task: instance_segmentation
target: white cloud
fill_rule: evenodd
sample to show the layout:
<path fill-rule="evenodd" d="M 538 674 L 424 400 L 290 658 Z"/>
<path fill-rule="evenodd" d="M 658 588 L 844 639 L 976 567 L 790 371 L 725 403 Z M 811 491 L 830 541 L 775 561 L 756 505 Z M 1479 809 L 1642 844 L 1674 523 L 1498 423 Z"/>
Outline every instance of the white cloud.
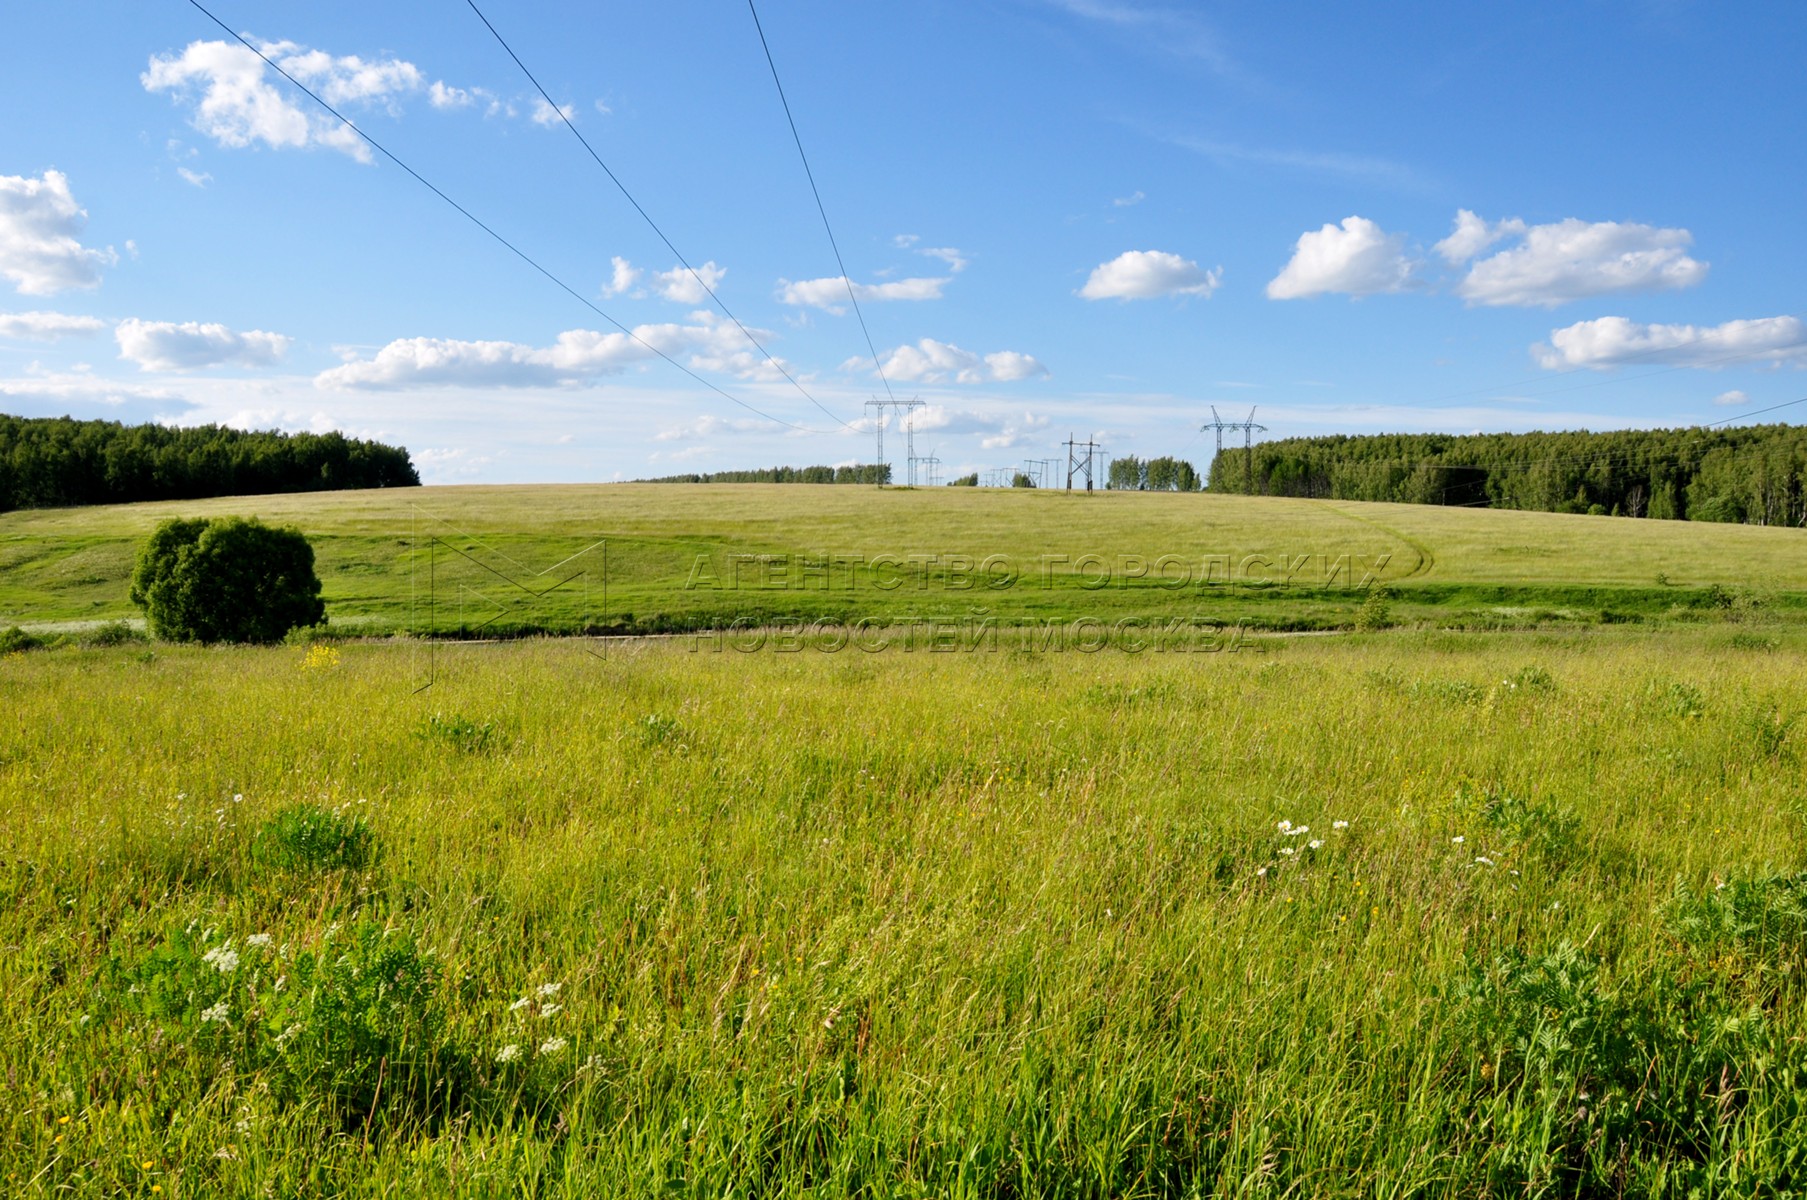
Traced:
<path fill-rule="evenodd" d="M 708 299 L 709 293 L 717 289 L 727 272 L 712 260 L 695 268 L 695 273 L 680 265 L 668 271 L 654 273 L 656 291 L 667 300 L 690 305 L 704 304 Z"/>
<path fill-rule="evenodd" d="M 1618 222 L 1587 223 L 1576 218 L 1525 228 L 1521 222 L 1504 222 L 1489 228 L 1476 217 L 1468 228 L 1482 227 L 1494 238 L 1522 230 L 1522 243 L 1475 263 L 1455 291 L 1471 304 L 1554 307 L 1570 301 L 1612 293 L 1681 289 L 1704 281 L 1709 266 L 1685 253 L 1693 239 L 1688 230 Z M 1457 231 L 1438 248 L 1456 242 L 1445 257 L 1467 247 L 1462 220 L 1466 212 L 1458 215 Z"/>
<path fill-rule="evenodd" d="M 1524 233 L 1527 227 L 1521 219 L 1513 218 L 1490 224 L 1469 210 L 1459 209 L 1452 232 L 1449 236 L 1435 244 L 1434 250 L 1452 265 L 1459 265 L 1471 260 L 1484 250 L 1503 238 Z"/>
<path fill-rule="evenodd" d="M 211 174 L 206 172 L 197 172 L 183 166 L 177 166 L 177 173 L 182 179 L 194 186 L 203 188 L 213 180 Z"/>
<path fill-rule="evenodd" d="M 1195 262 L 1167 251 L 1127 251 L 1094 269 L 1079 294 L 1086 299 L 1142 299 L 1173 295 L 1194 295 L 1209 298 L 1221 280 L 1221 267 L 1205 271 Z"/>
<path fill-rule="evenodd" d="M 969 265 L 969 261 L 958 248 L 936 247 L 934 248 L 923 248 L 916 251 L 919 255 L 937 259 L 945 263 L 951 272 L 957 274 L 963 271 Z"/>
<path fill-rule="evenodd" d="M 0 313 L 0 338 L 43 341 L 49 341 L 72 336 L 91 335 L 106 328 L 106 323 L 93 317 L 37 311 L 14 313 Z"/>
<path fill-rule="evenodd" d="M 88 214 L 76 204 L 64 173 L 47 169 L 40 178 L 0 175 L 0 276 L 12 281 L 21 295 L 47 295 L 67 289 L 96 287 L 100 281 L 100 268 L 118 262 L 113 249 L 98 250 L 82 246 L 78 239 Z"/>
<path fill-rule="evenodd" d="M 1013 382 L 1049 374 L 1047 368 L 1032 356 L 1013 351 L 1002 351 L 982 355 L 930 338 L 923 338 L 917 344 L 897 347 L 883 361 L 884 376 L 898 382 L 940 382 L 950 379 L 959 383 Z M 864 361 L 851 359 L 848 366 Z"/>
<path fill-rule="evenodd" d="M 274 148 L 326 145 L 366 162 L 372 159 L 367 148 L 350 129 L 324 114 L 314 115 L 302 110 L 268 82 L 266 64 L 252 51 L 244 46 L 217 40 L 192 42 L 179 56 L 153 56 L 140 81 L 147 91 L 168 91 L 188 99 L 197 88 L 202 93 L 192 116 L 193 126 L 225 147 L 240 148 L 259 142 Z"/>
<path fill-rule="evenodd" d="M 431 105 L 439 109 L 449 109 L 466 107 L 472 104 L 475 98 L 471 91 L 451 86 L 436 80 L 428 89 L 428 98 Z"/>
<path fill-rule="evenodd" d="M 575 113 L 575 105 L 567 104 L 555 107 L 542 97 L 535 97 L 531 118 L 534 123 L 546 127 L 555 126 L 574 119 Z"/>
<path fill-rule="evenodd" d="M 189 403 L 179 393 L 160 387 L 150 387 L 104 379 L 84 372 L 38 374 L 24 378 L 0 379 L 0 397 L 12 411 L 30 405 L 49 411 L 75 412 L 101 405 L 115 409 L 130 405 L 148 417 L 147 405 L 159 410 L 172 406 L 187 407 Z"/>
<path fill-rule="evenodd" d="M 641 272 L 630 264 L 627 259 L 615 255 L 611 258 L 612 268 L 612 280 L 601 289 L 604 296 L 611 297 L 624 294 L 632 289 L 638 282 Z"/>
<path fill-rule="evenodd" d="M 903 249 L 907 249 L 913 246 L 920 241 L 920 236 L 915 234 L 899 234 L 894 237 L 893 244 L 898 248 Z"/>
<path fill-rule="evenodd" d="M 308 49 L 289 42 L 262 44 L 262 51 L 281 67 L 335 106 L 391 100 L 395 96 L 421 90 L 426 86 L 425 78 L 414 64 L 398 59 L 367 61 L 357 56 L 335 57 L 323 51 Z"/>
<path fill-rule="evenodd" d="M 800 281 L 779 280 L 778 298 L 785 304 L 818 308 L 833 313 L 841 313 L 848 295 L 849 283 L 843 276 Z M 852 283 L 852 293 L 861 302 L 888 301 L 925 301 L 942 299 L 942 289 L 952 280 L 946 278 L 911 278 L 876 284 Z"/>
<path fill-rule="evenodd" d="M 354 131 L 324 112 L 315 113 L 280 91 L 263 60 L 247 46 L 221 40 L 191 42 L 180 54 L 153 56 L 139 80 L 148 92 L 166 91 L 185 100 L 194 100 L 193 126 L 225 147 L 240 148 L 258 143 L 274 148 L 330 147 L 369 163 L 371 152 Z M 434 81 L 430 86 L 418 66 L 397 58 L 367 60 L 355 55 L 337 56 L 284 41 L 259 44 L 264 55 L 335 107 L 362 105 L 398 112 L 400 97 L 425 91 L 430 104 L 441 109 L 462 107 L 472 103 L 475 93 Z"/>
<path fill-rule="evenodd" d="M 293 340 L 285 335 L 256 330 L 238 333 L 220 324 L 150 322 L 130 317 L 114 328 L 121 358 L 136 363 L 142 370 L 178 371 L 225 365 L 256 367 L 273 365 L 285 355 Z"/>
<path fill-rule="evenodd" d="M 1143 201 L 1146 197 L 1144 191 L 1138 190 L 1126 197 L 1113 198 L 1112 203 L 1113 207 L 1128 207 L 1136 205 Z"/>
<path fill-rule="evenodd" d="M 1407 285 L 1415 265 L 1405 252 L 1403 235 L 1387 235 L 1374 221 L 1358 216 L 1350 216 L 1337 225 L 1326 224 L 1318 230 L 1300 235 L 1293 256 L 1277 277 L 1267 285 L 1266 293 L 1270 299 L 1293 299 L 1334 292 L 1356 296 L 1399 291 Z"/>
<path fill-rule="evenodd" d="M 1739 406 L 1749 403 L 1749 396 L 1741 390 L 1729 390 L 1713 398 L 1712 403 L 1717 406 Z"/>
<path fill-rule="evenodd" d="M 347 390 L 400 390 L 425 387 L 520 388 L 576 386 L 655 357 L 655 349 L 674 358 L 690 354 L 689 365 L 698 370 L 725 370 L 754 379 L 773 368 L 756 356 L 739 354 L 745 341 L 737 328 L 706 313 L 694 313 L 691 325 L 666 324 L 638 326 L 631 335 L 578 329 L 562 332 L 553 345 L 544 348 L 506 341 L 471 341 L 422 337 L 396 340 L 381 348 L 372 358 L 353 361 L 321 373 L 315 380 L 317 387 Z M 769 337 L 767 332 L 754 330 L 756 336 Z"/>
<path fill-rule="evenodd" d="M 707 414 L 677 425 L 664 428 L 654 434 L 653 441 L 676 441 L 706 439 L 722 434 L 739 434 L 753 432 L 769 432 L 770 422 L 751 418 L 733 419 Z"/>
<path fill-rule="evenodd" d="M 1713 367 L 1752 362 L 1807 362 L 1807 324 L 1793 316 L 1731 321 L 1711 328 L 1672 324 L 1641 324 L 1619 316 L 1579 322 L 1552 332 L 1549 343 L 1532 346 L 1532 355 L 1540 366 L 1550 369 L 1579 368 L 1603 369 L 1627 363 L 1698 367 Z"/>

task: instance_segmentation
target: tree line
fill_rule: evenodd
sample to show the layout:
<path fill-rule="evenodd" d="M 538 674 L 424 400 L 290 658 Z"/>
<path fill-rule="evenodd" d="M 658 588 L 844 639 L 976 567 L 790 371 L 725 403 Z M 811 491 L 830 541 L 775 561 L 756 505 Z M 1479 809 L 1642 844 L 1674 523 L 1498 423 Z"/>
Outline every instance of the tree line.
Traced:
<path fill-rule="evenodd" d="M 1200 490 L 1202 482 L 1196 470 L 1190 462 L 1167 456 L 1143 460 L 1133 456 L 1112 459 L 1108 471 L 1107 487 L 1112 490 L 1174 491 L 1188 492 Z"/>
<path fill-rule="evenodd" d="M 1288 438 L 1224 450 L 1211 463 L 1208 486 L 1215 492 L 1504 508 L 1524 510 L 1791 526 L 1807 525 L 1807 428 L 1788 424 L 1720 429 L 1694 428 L 1626 431 L 1456 435 L 1422 434 Z"/>
<path fill-rule="evenodd" d="M 29 418 L 0 414 L 0 510 L 361 488 L 419 486 L 419 478 L 406 449 L 331 432 L 323 434 L 241 430 L 214 425 L 180 428 L 58 418 Z"/>
<path fill-rule="evenodd" d="M 795 483 L 818 484 L 887 484 L 891 482 L 891 466 L 887 464 L 855 464 L 836 467 L 821 465 L 798 468 L 785 466 L 756 469 L 694 474 L 681 474 L 634 481 L 645 483 Z"/>

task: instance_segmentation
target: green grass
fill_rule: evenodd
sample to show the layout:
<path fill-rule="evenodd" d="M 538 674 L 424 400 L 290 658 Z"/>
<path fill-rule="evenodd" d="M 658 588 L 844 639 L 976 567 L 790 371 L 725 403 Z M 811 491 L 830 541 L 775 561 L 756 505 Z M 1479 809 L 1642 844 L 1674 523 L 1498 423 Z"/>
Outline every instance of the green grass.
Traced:
<path fill-rule="evenodd" d="M 1807 1185 L 1807 993 L 1803 993 L 1807 646 L 1797 629 L 1627 628 L 1535 633 L 1380 632 L 1333 639 L 1258 639 L 1233 654 L 706 652 L 678 642 L 614 644 L 603 657 L 557 640 L 439 647 L 433 686 L 421 692 L 420 648 L 394 642 L 256 649 L 63 648 L 0 657 L 0 991 L 6 1105 L 0 1111 L 0 1175 L 15 1196 L 939 1196 L 1782 1196 Z"/>
<path fill-rule="evenodd" d="M 1368 577 L 1391 586 L 1393 620 L 1480 628 L 1756 616 L 1797 621 L 1807 612 L 1807 554 L 1797 530 L 1513 512 L 1206 495 L 743 485 L 610 485 L 434 488 L 245 498 L 0 514 L 0 624 L 39 627 L 136 615 L 124 599 L 134 553 L 157 522 L 172 516 L 250 515 L 299 526 L 313 539 L 332 621 L 347 630 L 674 629 L 786 618 L 843 622 L 985 614 L 1006 622 L 1199 616 L 1269 628 L 1351 627 Z M 996 589 L 967 567 L 990 559 L 1016 576 Z"/>

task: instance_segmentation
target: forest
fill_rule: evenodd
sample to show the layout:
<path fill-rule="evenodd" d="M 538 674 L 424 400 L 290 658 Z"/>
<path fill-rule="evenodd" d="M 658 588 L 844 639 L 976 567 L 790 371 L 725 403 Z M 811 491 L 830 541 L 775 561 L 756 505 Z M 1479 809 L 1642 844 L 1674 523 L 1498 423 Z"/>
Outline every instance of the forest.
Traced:
<path fill-rule="evenodd" d="M 1779 424 L 1723 429 L 1703 428 L 1459 435 L 1416 434 L 1290 438 L 1222 450 L 1207 473 L 1211 491 L 1281 496 L 1466 506 L 1799 527 L 1807 523 L 1807 427 Z"/>
<path fill-rule="evenodd" d="M 0 413 L 0 511 L 246 495 L 420 485 L 419 477 L 405 449 L 331 432 L 322 434 L 240 430 L 216 425 L 177 428 L 154 424 L 130 425 L 110 421 L 20 417 Z"/>

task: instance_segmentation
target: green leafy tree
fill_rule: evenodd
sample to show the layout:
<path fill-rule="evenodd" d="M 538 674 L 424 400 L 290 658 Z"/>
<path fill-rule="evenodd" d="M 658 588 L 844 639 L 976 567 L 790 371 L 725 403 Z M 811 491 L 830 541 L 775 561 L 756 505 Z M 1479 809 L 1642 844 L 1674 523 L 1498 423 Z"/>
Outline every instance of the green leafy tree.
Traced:
<path fill-rule="evenodd" d="M 1034 488 L 1036 485 L 1032 477 L 1026 473 L 1021 471 L 1014 472 L 1011 486 L 1015 488 Z"/>
<path fill-rule="evenodd" d="M 1142 490 L 1149 486 L 1146 473 L 1147 465 L 1132 455 L 1112 460 L 1108 470 L 1108 487 L 1113 490 Z"/>
<path fill-rule="evenodd" d="M 254 519 L 232 518 L 169 520 L 158 526 L 139 554 L 131 585 L 130 599 L 144 609 L 153 634 L 170 641 L 272 643 L 280 640 L 293 628 L 320 624 L 326 618 L 311 545 L 300 531 L 291 527 L 269 527 Z"/>

